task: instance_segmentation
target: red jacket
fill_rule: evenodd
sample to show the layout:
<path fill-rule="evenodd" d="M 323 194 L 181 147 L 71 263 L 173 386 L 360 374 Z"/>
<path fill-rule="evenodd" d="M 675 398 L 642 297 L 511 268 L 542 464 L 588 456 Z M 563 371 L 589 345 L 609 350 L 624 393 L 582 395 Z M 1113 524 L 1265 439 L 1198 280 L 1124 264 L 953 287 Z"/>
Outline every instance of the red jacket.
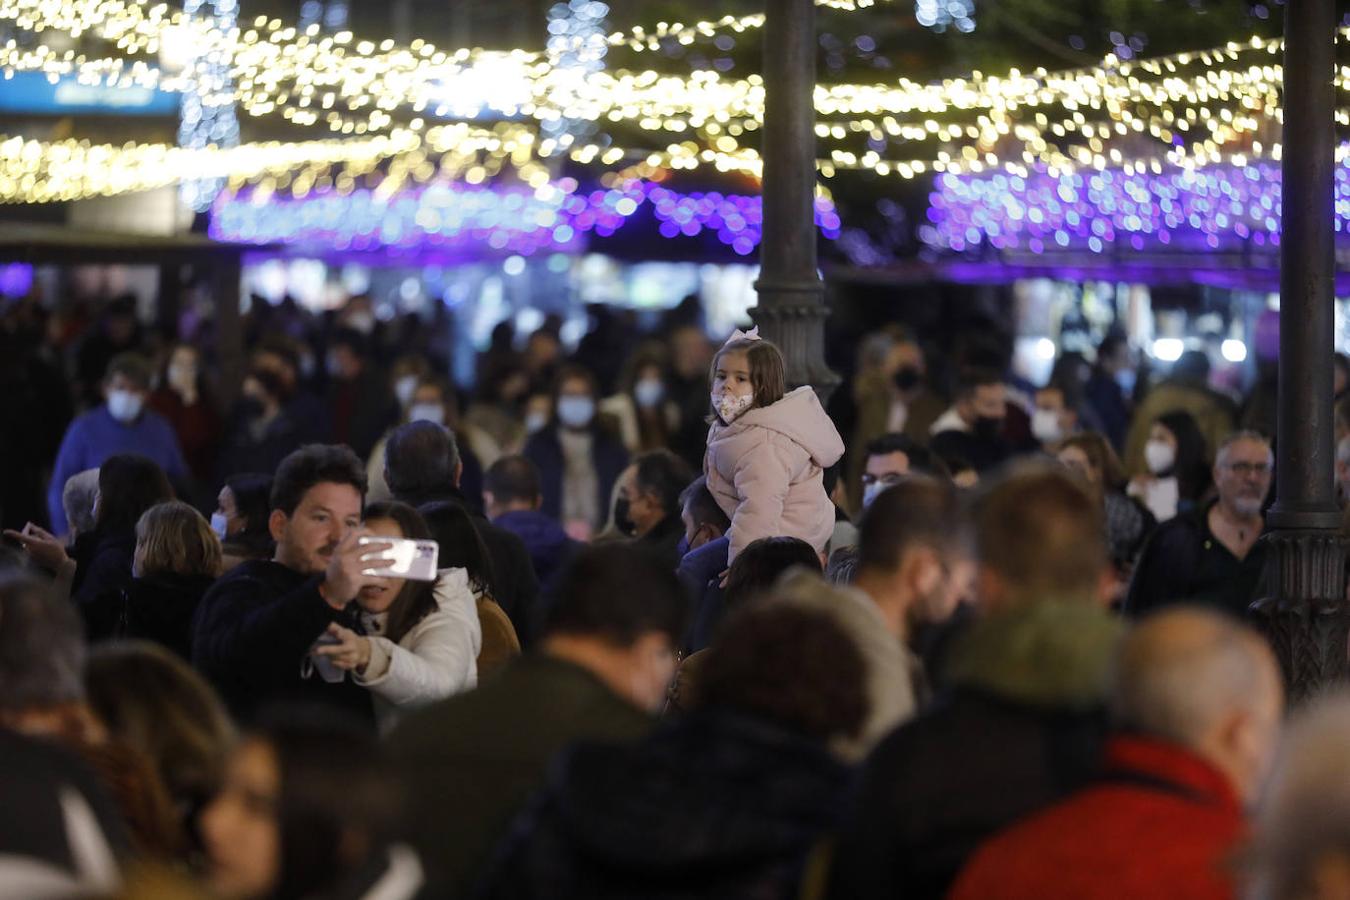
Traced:
<path fill-rule="evenodd" d="M 1231 900 L 1235 892 L 1227 859 L 1246 832 L 1240 803 L 1226 777 L 1203 759 L 1178 746 L 1145 739 L 1118 737 L 1108 743 L 1103 776 L 1098 782 L 1001 833 L 978 850 L 959 877 L 949 896 L 950 900 L 1028 900 L 1132 898 L 1203 900 Z"/>

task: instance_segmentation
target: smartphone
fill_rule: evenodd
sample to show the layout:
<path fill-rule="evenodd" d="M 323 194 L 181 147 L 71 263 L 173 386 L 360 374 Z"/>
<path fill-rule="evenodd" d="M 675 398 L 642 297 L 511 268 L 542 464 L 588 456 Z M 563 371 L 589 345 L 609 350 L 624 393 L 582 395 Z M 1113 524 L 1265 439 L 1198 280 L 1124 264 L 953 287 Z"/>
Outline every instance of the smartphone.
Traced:
<path fill-rule="evenodd" d="M 373 544 L 389 544 L 390 548 L 383 552 L 384 564 L 364 570 L 364 574 L 382 577 L 391 577 L 422 581 L 436 581 L 438 570 L 439 549 L 436 541 L 392 538 L 373 536 L 363 536 L 358 539 L 358 546 Z"/>

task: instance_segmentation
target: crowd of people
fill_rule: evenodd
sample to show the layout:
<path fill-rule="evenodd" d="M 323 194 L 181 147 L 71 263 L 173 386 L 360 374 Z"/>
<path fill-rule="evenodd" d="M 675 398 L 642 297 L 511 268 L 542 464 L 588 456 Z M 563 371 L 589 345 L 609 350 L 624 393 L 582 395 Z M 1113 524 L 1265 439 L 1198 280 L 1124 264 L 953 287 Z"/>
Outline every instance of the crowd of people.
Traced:
<path fill-rule="evenodd" d="M 119 300 L 83 331 L 27 302 L 0 312 L 0 403 L 8 415 L 0 592 L 0 897 L 263 898 L 1243 898 L 1332 900 L 1350 893 L 1350 698 L 1331 696 L 1286 720 L 1280 667 L 1247 611 L 1264 590 L 1264 518 L 1274 477 L 1267 364 L 1245 402 L 1211 386 L 1205 355 L 1188 353 L 1166 374 L 1144 372 L 1125 339 L 1110 334 L 1090 359 L 1067 353 L 1040 386 L 1014 375 L 1010 342 L 979 336 L 940 359 L 899 326 L 864 337 L 850 379 L 824 406 L 811 386 L 791 387 L 781 351 L 753 329 L 713 342 L 684 305 L 651 337 L 607 312 L 569 356 L 553 322 L 518 341 L 504 325 L 480 358 L 471 395 L 449 380 L 449 359 L 426 330 L 379 322 L 361 297 L 320 324 L 287 307 L 254 307 L 250 358 L 237 403 L 222 409 L 213 357 L 198 341 L 163 342 Z M 396 541 L 435 541 L 435 575 L 404 579 L 387 570 Z M 1335 480 L 1350 498 L 1350 401 L 1339 407 Z M 1350 369 L 1336 359 L 1338 392 Z"/>

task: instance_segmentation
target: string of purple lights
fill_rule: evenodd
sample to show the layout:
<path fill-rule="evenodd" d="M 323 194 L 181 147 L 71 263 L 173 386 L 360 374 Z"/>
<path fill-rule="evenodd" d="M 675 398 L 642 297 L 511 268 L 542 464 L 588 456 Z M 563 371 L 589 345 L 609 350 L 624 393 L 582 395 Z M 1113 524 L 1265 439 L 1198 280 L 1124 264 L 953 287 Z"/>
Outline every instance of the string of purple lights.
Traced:
<path fill-rule="evenodd" d="M 540 251 L 561 252 L 582 250 L 589 236 L 609 237 L 634 221 L 639 210 L 650 211 L 663 238 L 697 237 L 706 230 L 715 231 L 718 240 L 740 256 L 752 255 L 762 236 L 762 211 L 760 197 L 716 192 L 678 192 L 649 181 L 631 181 L 620 187 L 582 191 L 572 179 L 563 179 L 544 190 L 438 185 L 381 198 L 370 190 L 316 193 L 300 199 L 284 200 L 247 193 L 221 195 L 213 209 L 209 234 L 218 240 L 256 244 L 312 244 L 343 252 L 389 248 L 529 255 Z M 829 199 L 816 199 L 815 222 L 826 238 L 837 239 L 841 222 Z"/>
<path fill-rule="evenodd" d="M 936 179 L 928 213 L 929 224 L 920 228 L 920 238 L 932 248 L 961 252 L 986 248 L 1040 252 L 1084 249 L 1098 254 L 1120 245 L 1139 251 L 1161 245 L 1177 249 L 1208 249 L 1279 246 L 1281 175 L 1279 163 L 1259 162 L 1244 166 L 1214 165 L 1192 170 L 1173 169 L 1159 174 L 1146 171 L 1114 169 L 1057 174 L 1037 170 L 1026 177 L 1003 173 L 990 176 L 941 175 Z M 1350 170 L 1343 165 L 1336 170 L 1335 204 L 1337 232 L 1350 229 Z"/>

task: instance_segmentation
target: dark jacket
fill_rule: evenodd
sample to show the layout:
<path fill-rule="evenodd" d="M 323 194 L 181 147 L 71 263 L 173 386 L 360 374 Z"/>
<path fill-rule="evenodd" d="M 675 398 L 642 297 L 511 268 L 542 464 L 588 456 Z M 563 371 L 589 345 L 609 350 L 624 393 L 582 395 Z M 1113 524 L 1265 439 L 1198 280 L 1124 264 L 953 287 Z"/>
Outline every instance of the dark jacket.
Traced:
<path fill-rule="evenodd" d="M 447 699 L 408 716 L 389 738 L 396 770 L 407 786 L 410 803 L 405 821 L 406 835 L 425 861 L 434 896 L 462 896 L 513 818 L 545 780 L 549 764 L 560 750 L 578 740 L 623 741 L 640 737 L 651 728 L 651 719 L 614 693 L 590 672 L 570 663 L 543 655 L 526 655 L 469 693 Z"/>
<path fill-rule="evenodd" d="M 887 737 L 867 761 L 838 845 L 832 875 L 831 898 L 942 898 L 970 853 L 989 836 L 1079 787 L 1094 774 L 1105 733 L 1106 670 L 1120 627 L 1113 617 L 1085 601 L 1079 605 L 1046 603 L 977 622 L 951 649 L 947 680 L 953 687 L 928 710 Z"/>
<path fill-rule="evenodd" d="M 539 470 L 543 502 L 540 512 L 557 520 L 561 520 L 565 462 L 557 424 L 532 435 L 524 447 L 523 454 L 533 462 Z M 590 524 L 599 529 L 609 514 L 614 484 L 628 464 L 628 455 L 623 445 L 597 426 L 593 430 L 592 460 L 597 476 L 598 509 L 602 520 Z"/>
<path fill-rule="evenodd" d="M 1131 419 L 1131 398 L 1125 396 L 1118 383 L 1104 371 L 1097 369 L 1090 376 L 1085 387 L 1085 396 L 1103 433 L 1118 452 L 1123 451 Z"/>
<path fill-rule="evenodd" d="M 547 597 L 552 591 L 562 570 L 582 546 L 569 537 L 557 521 L 537 511 L 529 510 L 519 510 L 505 513 L 494 520 L 493 524 L 512 533 L 520 539 L 528 554 L 542 593 Z"/>
<path fill-rule="evenodd" d="M 125 591 L 130 587 L 132 580 L 132 566 L 136 542 L 135 532 L 131 530 L 96 530 L 86 538 L 82 537 L 76 541 L 75 550 L 76 571 L 72 597 L 78 608 L 85 623 L 87 637 L 92 643 L 113 636 Z"/>
<path fill-rule="evenodd" d="M 191 661 L 192 636 L 195 613 L 203 597 L 216 581 L 212 576 L 190 576 L 164 573 L 142 578 L 133 578 L 125 594 L 114 632 L 118 638 L 151 640 L 173 651 L 185 660 Z"/>
<path fill-rule="evenodd" d="M 676 513 L 665 518 L 647 533 L 634 541 L 635 545 L 657 556 L 670 571 L 676 571 L 683 556 L 680 551 L 684 544 L 685 531 L 680 515 Z"/>
<path fill-rule="evenodd" d="M 232 475 L 250 472 L 273 473 L 287 456 L 306 442 L 306 425 L 294 417 L 288 409 L 283 408 L 269 423 L 260 436 L 255 437 L 248 420 L 242 413 L 234 416 L 233 423 L 228 430 L 218 463 L 219 481 Z"/>
<path fill-rule="evenodd" d="M 194 626 L 193 664 L 211 681 L 238 721 L 247 723 L 264 707 L 276 703 L 317 703 L 338 708 L 375 727 L 370 691 L 348 678 L 338 683 L 326 683 L 309 663 L 310 649 L 333 621 L 357 628 L 354 615 L 336 610 L 323 599 L 318 589 L 322 576 L 310 576 L 273 561 L 247 561 L 220 579 L 201 601 Z"/>
<path fill-rule="evenodd" d="M 1125 603 L 1125 611 L 1132 616 L 1142 615 L 1153 609 L 1177 603 L 1201 604 L 1214 607 L 1241 618 L 1246 618 L 1251 603 L 1256 599 L 1265 568 L 1267 549 L 1264 541 L 1258 541 L 1243 560 L 1238 560 L 1210 531 L 1207 518 L 1212 506 L 1180 515 L 1158 527 L 1140 555 Z"/>
<path fill-rule="evenodd" d="M 488 552 L 492 569 L 492 597 L 509 617 L 523 646 L 529 646 L 538 612 L 540 589 L 529 554 L 521 539 L 507 529 L 495 525 L 473 509 L 459 489 L 448 486 L 442 489 L 414 494 L 396 493 L 394 499 L 417 508 L 434 502 L 455 502 L 467 511 Z"/>
<path fill-rule="evenodd" d="M 346 444 L 362 459 L 368 459 L 374 446 L 398 418 L 397 401 L 393 396 L 383 375 L 369 367 L 353 381 L 335 380 L 329 386 L 328 405 L 331 424 L 331 439 L 333 443 Z"/>
<path fill-rule="evenodd" d="M 540 800 L 518 820 L 492 871 L 483 880 L 480 896 L 497 900 L 535 898 L 602 900 L 606 898 L 785 898 L 794 896 L 806 857 L 815 842 L 836 825 L 849 771 L 819 743 L 763 721 L 723 711 L 707 711 L 673 721 L 638 745 L 581 744 L 558 761 Z"/>
<path fill-rule="evenodd" d="M 1103 772 L 1087 788 L 1017 825 L 983 846 L 962 874 L 950 896 L 955 900 L 1060 900 L 1107 900 L 1128 897 L 1186 900 L 1229 900 L 1236 895 L 1231 857 L 1246 830 L 1240 801 L 1226 776 L 1209 763 L 1180 746 L 1134 737 L 1115 737 L 1108 743 Z"/>

